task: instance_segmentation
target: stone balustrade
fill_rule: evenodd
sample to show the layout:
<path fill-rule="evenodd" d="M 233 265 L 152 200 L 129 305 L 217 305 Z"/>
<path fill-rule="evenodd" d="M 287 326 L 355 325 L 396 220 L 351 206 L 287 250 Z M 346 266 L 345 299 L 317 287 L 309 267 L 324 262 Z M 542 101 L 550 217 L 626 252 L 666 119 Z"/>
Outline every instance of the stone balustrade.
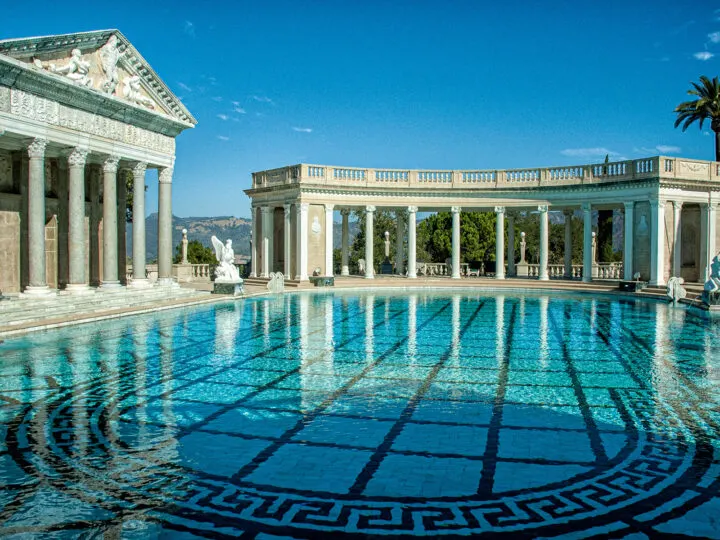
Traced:
<path fill-rule="evenodd" d="M 474 186 L 480 189 L 497 188 L 504 189 L 591 184 L 596 183 L 630 181 L 654 178 L 667 179 L 689 179 L 703 181 L 720 182 L 720 163 L 716 162 L 657 156 L 648 158 L 599 164 L 593 164 L 540 168 L 497 170 L 413 170 L 360 168 L 302 164 L 253 173 L 253 188 L 269 187 L 287 184 L 303 184 L 370 186 L 390 184 L 394 187 L 444 189 L 450 188 L 467 189 Z"/>

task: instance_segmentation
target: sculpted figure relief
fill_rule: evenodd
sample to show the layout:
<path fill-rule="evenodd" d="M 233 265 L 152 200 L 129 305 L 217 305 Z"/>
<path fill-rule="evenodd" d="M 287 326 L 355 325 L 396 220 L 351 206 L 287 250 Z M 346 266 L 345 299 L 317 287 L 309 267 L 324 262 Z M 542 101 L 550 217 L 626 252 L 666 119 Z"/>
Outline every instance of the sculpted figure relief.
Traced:
<path fill-rule="evenodd" d="M 100 60 L 100 64 L 105 75 L 105 79 L 102 85 L 102 90 L 106 93 L 113 94 L 119 82 L 117 67 L 120 54 L 117 47 L 117 37 L 113 34 L 104 46 L 100 48 L 98 52 Z"/>
<path fill-rule="evenodd" d="M 683 286 L 685 280 L 681 277 L 674 277 L 670 277 L 667 283 L 666 292 L 667 296 L 674 302 L 684 298 L 687 296 L 687 292 Z"/>
<path fill-rule="evenodd" d="M 216 281 L 225 282 L 237 282 L 241 281 L 237 267 L 234 264 L 234 251 L 232 247 L 232 240 L 228 239 L 224 246 L 216 236 L 212 236 L 211 240 L 213 244 L 218 262 L 219 263 L 215 271 Z"/>
<path fill-rule="evenodd" d="M 130 101 L 137 104 L 145 106 L 151 109 L 155 108 L 154 102 L 149 98 L 143 95 L 140 90 L 140 77 L 136 75 L 127 77 L 123 80 L 123 96 Z"/>
<path fill-rule="evenodd" d="M 82 58 L 81 50 L 76 48 L 72 50 L 70 59 L 66 65 L 58 68 L 54 63 L 49 63 L 46 69 L 53 73 L 64 75 L 78 85 L 83 86 L 92 87 L 93 83 L 89 75 L 90 63 Z M 45 67 L 40 60 L 35 59 L 34 64 L 38 67 Z"/>

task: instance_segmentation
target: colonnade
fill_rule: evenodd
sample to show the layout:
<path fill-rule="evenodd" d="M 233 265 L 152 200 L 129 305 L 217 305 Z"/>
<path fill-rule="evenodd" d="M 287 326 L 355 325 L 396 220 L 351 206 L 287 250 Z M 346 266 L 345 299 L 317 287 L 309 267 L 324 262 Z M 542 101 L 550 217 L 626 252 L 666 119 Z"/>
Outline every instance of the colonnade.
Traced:
<path fill-rule="evenodd" d="M 636 230 L 649 228 L 650 260 L 648 277 L 651 285 L 665 284 L 666 274 L 681 276 L 681 257 L 682 201 L 659 198 L 650 201 L 649 223 L 646 223 L 646 205 L 638 227 L 636 223 L 635 206 L 641 201 L 627 201 L 614 205 L 624 216 L 623 269 L 622 279 L 633 280 L 636 264 L 634 260 Z M 518 275 L 515 259 L 515 219 L 518 211 L 530 211 L 539 215 L 539 259 L 537 279 L 549 280 L 549 219 L 550 205 L 542 204 L 529 208 L 525 206 L 495 206 L 496 224 L 495 280 Z M 284 274 L 299 280 L 308 280 L 308 250 L 309 202 L 284 203 Z M 565 215 L 563 277 L 569 279 L 573 277 L 572 252 L 573 238 L 572 219 L 577 210 L 581 212 L 583 227 L 582 281 L 592 282 L 595 262 L 592 214 L 594 209 L 591 203 L 584 202 L 573 205 L 563 204 L 557 207 Z M 396 273 L 405 274 L 410 279 L 417 278 L 416 229 L 418 206 L 387 206 L 398 213 L 398 230 L 396 242 Z M 273 270 L 273 250 L 274 207 L 268 206 L 253 206 L 253 236 L 258 239 L 252 259 L 251 276 L 267 277 Z M 700 204 L 703 213 L 701 232 L 700 280 L 706 279 L 710 260 L 715 252 L 716 220 L 717 204 Z M 461 279 L 461 216 L 464 208 L 452 206 L 451 265 L 451 278 Z M 376 276 L 373 265 L 375 205 L 367 205 L 363 208 L 365 225 L 365 261 L 364 277 L 371 280 Z M 324 246 L 325 257 L 323 275 L 333 276 L 333 204 L 324 204 L 325 227 Z M 340 208 L 342 234 L 340 276 L 349 276 L 349 206 Z M 673 237 L 670 269 L 666 269 L 665 205 L 669 202 L 673 205 Z M 407 236 L 407 268 L 405 268 L 404 240 Z M 294 265 L 291 255 L 291 243 L 294 239 L 295 247 Z M 483 208 L 468 208 L 469 211 L 479 211 Z M 257 260 L 262 260 L 262 267 L 258 268 Z M 604 209 L 611 204 L 603 204 Z"/>
<path fill-rule="evenodd" d="M 125 257 L 125 253 L 118 253 L 119 235 L 124 233 L 125 214 L 118 216 L 118 174 L 132 174 L 134 180 L 133 201 L 133 276 L 129 286 L 142 288 L 150 285 L 146 277 L 145 190 L 145 177 L 148 163 L 135 161 L 123 161 L 123 156 L 92 154 L 85 148 L 77 147 L 64 151 L 60 160 L 66 160 L 68 179 L 68 279 L 66 291 L 73 294 L 83 294 L 91 291 L 86 270 L 87 257 L 85 223 L 86 210 L 85 173 L 87 164 L 100 162 L 102 167 L 102 220 L 103 224 L 101 289 L 120 288 L 119 257 Z M 45 249 L 45 163 L 48 140 L 36 137 L 26 146 L 29 160 L 27 183 L 28 211 L 28 285 L 23 292 L 27 295 L 38 296 L 54 294 L 47 284 Z M 159 168 L 158 229 L 158 283 L 165 284 L 172 283 L 172 215 L 171 194 L 173 169 L 169 167 Z"/>

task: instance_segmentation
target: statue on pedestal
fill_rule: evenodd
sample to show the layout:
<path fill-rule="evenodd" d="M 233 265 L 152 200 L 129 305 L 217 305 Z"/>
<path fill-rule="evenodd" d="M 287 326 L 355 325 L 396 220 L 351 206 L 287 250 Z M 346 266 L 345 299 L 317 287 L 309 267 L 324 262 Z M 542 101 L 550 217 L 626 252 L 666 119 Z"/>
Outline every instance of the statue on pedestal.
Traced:
<path fill-rule="evenodd" d="M 381 265 L 380 274 L 393 274 L 393 269 L 392 264 L 390 261 L 390 233 L 387 231 L 385 231 L 384 236 L 384 245 L 385 257 Z"/>
<path fill-rule="evenodd" d="M 702 295 L 702 301 L 707 305 L 720 305 L 720 255 L 716 255 L 713 259 L 710 266 L 710 275 L 708 280 L 704 285 L 704 289 Z"/>
<path fill-rule="evenodd" d="M 674 276 L 669 278 L 666 288 L 666 293 L 669 298 L 675 303 L 680 299 L 687 297 L 687 292 L 682 285 L 684 284 L 684 279 L 681 277 L 676 277 Z"/>
<path fill-rule="evenodd" d="M 228 239 L 224 245 L 216 236 L 212 236 L 211 240 L 215 249 L 216 257 L 219 264 L 216 268 L 215 272 L 216 282 L 222 282 L 229 283 L 242 282 L 237 268 L 234 263 L 234 251 L 232 247 L 232 240 Z"/>

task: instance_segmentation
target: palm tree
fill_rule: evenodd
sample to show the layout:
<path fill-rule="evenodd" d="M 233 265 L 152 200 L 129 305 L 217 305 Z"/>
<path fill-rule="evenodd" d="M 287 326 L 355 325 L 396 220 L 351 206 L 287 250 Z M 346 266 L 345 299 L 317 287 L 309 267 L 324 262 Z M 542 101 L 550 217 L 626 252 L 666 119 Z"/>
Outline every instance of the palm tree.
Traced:
<path fill-rule="evenodd" d="M 698 99 L 681 103 L 673 110 L 678 114 L 674 126 L 678 127 L 681 123 L 683 132 L 694 122 L 699 122 L 699 128 L 702 129 L 704 121 L 709 119 L 711 129 L 715 134 L 715 161 L 720 161 L 720 83 L 717 76 L 711 80 L 704 76 L 700 76 L 700 84 L 693 82 L 692 87 L 686 94 L 699 97 Z"/>

